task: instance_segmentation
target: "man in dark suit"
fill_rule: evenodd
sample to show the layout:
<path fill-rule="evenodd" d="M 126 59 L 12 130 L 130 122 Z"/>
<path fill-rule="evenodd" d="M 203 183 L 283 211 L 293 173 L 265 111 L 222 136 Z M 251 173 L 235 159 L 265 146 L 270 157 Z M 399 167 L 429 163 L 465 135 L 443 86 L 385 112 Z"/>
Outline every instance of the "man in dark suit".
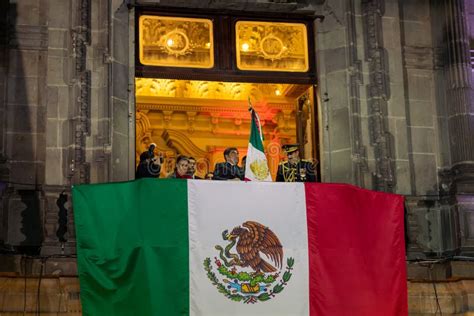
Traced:
<path fill-rule="evenodd" d="M 221 163 L 216 163 L 214 170 L 213 180 L 244 180 L 244 175 L 243 170 L 238 166 L 239 158 L 239 153 L 236 147 L 229 147 L 224 150 L 224 157 L 226 161 Z"/>
<path fill-rule="evenodd" d="M 196 166 L 197 162 L 195 158 L 193 157 L 189 157 L 188 160 L 188 174 L 191 178 L 192 179 L 203 179 L 195 175 L 196 171 Z"/>
<path fill-rule="evenodd" d="M 299 144 L 288 144 L 282 146 L 282 148 L 288 156 L 288 160 L 280 163 L 278 169 L 276 179 L 277 182 L 316 182 L 316 167 L 311 160 L 304 160 L 300 159 L 299 154 Z"/>

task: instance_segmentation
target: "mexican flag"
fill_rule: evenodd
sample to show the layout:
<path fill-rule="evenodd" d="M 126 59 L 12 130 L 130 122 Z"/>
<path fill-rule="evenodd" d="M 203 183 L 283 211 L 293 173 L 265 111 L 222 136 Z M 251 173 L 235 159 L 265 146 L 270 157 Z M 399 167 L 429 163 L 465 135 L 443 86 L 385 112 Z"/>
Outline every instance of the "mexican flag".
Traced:
<path fill-rule="evenodd" d="M 259 117 L 251 105 L 249 110 L 251 114 L 251 129 L 247 153 L 247 156 L 245 170 L 245 180 L 256 181 L 272 181 L 271 175 L 268 166 L 267 159 L 264 153 L 263 139 L 263 135 L 262 131 Z"/>
<path fill-rule="evenodd" d="M 73 197 L 77 242 L 78 268 L 80 280 L 83 315 L 161 315 L 246 316 L 277 315 L 285 316 L 322 315 L 407 315 L 407 297 L 404 240 L 403 196 L 370 191 L 343 184 L 240 182 L 169 179 L 142 179 L 131 182 L 74 186 Z"/>

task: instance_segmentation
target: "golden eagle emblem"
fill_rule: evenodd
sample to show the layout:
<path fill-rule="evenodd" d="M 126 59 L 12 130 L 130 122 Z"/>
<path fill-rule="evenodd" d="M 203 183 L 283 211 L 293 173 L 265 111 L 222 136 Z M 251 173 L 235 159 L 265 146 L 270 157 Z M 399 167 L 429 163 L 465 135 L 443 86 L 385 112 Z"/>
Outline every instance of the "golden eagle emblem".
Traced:
<path fill-rule="evenodd" d="M 268 165 L 266 161 L 262 159 L 258 159 L 250 163 L 250 169 L 255 176 L 258 180 L 265 180 L 267 177 L 269 173 Z"/>
<path fill-rule="evenodd" d="M 278 237 L 270 228 L 255 221 L 246 221 L 240 226 L 233 228 L 230 233 L 227 229 L 222 232 L 222 239 L 229 242 L 225 247 L 216 244 L 215 249 L 219 251 L 218 257 L 214 257 L 213 264 L 210 258 L 204 259 L 204 267 L 211 282 L 228 298 L 234 301 L 242 301 L 246 303 L 254 303 L 269 300 L 284 289 L 291 277 L 294 263 L 294 258 L 288 258 L 286 268 L 281 277 L 284 256 L 283 247 Z M 215 268 L 218 274 L 214 273 Z"/>

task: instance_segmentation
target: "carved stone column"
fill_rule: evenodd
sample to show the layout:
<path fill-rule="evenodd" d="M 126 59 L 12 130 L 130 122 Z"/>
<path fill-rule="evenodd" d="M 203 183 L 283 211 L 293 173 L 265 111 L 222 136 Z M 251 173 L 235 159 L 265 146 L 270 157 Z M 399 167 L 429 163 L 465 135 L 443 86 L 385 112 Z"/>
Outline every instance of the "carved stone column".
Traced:
<path fill-rule="evenodd" d="M 41 251 L 41 255 L 68 255 L 75 254 L 75 237 L 70 184 L 90 183 L 90 164 L 86 156 L 87 152 L 86 140 L 91 134 L 91 72 L 87 67 L 87 48 L 91 42 L 91 0 L 64 2 L 62 7 L 55 7 L 51 9 L 49 17 L 50 37 L 49 53 L 50 65 L 59 62 L 53 57 L 58 48 L 68 52 L 60 59 L 62 67 L 57 71 L 65 75 L 48 78 L 50 97 L 48 105 L 50 113 L 56 113 L 49 116 L 48 124 L 52 125 L 56 124 L 62 131 L 58 141 L 52 136 L 55 130 L 50 130 L 48 147 L 47 176 L 46 183 L 43 187 L 43 194 L 44 238 Z M 60 20 L 54 13 L 71 12 L 70 20 Z M 66 39 L 66 43 L 57 43 L 57 35 L 54 31 L 59 32 Z M 60 100 L 55 94 L 68 96 Z M 57 107 L 58 111 L 53 111 Z"/>
<path fill-rule="evenodd" d="M 469 50 L 469 35 L 467 29 L 467 23 L 465 5 L 463 1 L 453 0 L 444 1 L 445 6 L 446 18 L 445 32 L 447 56 L 446 74 L 447 84 L 447 95 L 448 105 L 447 109 L 451 159 L 451 174 L 457 191 L 474 193 L 474 103 L 471 68 Z"/>
<path fill-rule="evenodd" d="M 469 50 L 469 37 L 467 25 L 465 2 L 456 0 L 446 0 L 444 4 L 444 11 L 446 15 L 444 31 L 446 58 L 445 70 L 447 93 L 447 105 L 446 109 L 449 135 L 450 157 L 450 169 L 444 170 L 441 174 L 442 181 L 441 185 L 443 194 L 448 194 L 450 199 L 458 210 L 461 248 L 462 255 L 474 255 L 474 228 L 472 224 L 474 217 L 474 103 L 473 86 Z"/>
<path fill-rule="evenodd" d="M 78 22 L 74 29 L 72 34 L 73 38 L 73 55 L 75 58 L 75 67 L 76 97 L 77 103 L 75 115 L 77 118 L 74 130 L 73 180 L 72 183 L 90 183 L 90 166 L 86 159 L 86 137 L 91 135 L 90 127 L 91 113 L 91 71 L 86 69 L 87 53 L 87 45 L 90 45 L 91 37 L 90 22 L 91 16 L 91 11 L 90 0 L 85 0 L 78 3 Z"/>
<path fill-rule="evenodd" d="M 387 64 L 387 55 L 383 46 L 382 31 L 382 18 L 384 10 L 384 1 L 372 0 L 363 0 L 361 4 L 362 8 L 364 28 L 364 34 L 366 49 L 365 57 L 369 65 L 369 83 L 367 87 L 370 142 L 374 149 L 375 165 L 375 171 L 373 175 L 373 188 L 380 191 L 393 192 L 395 184 L 395 177 L 392 148 L 392 136 L 389 132 L 387 121 L 387 101 L 390 97 L 389 86 L 387 78 L 388 73 Z"/>
<path fill-rule="evenodd" d="M 363 85 L 362 62 L 358 57 L 356 23 L 355 0 L 351 0 L 346 2 L 346 8 L 345 8 L 347 23 L 347 36 L 349 40 L 349 44 L 347 48 L 349 59 L 349 88 L 350 107 L 351 127 L 352 131 L 351 135 L 352 157 L 355 184 L 362 187 L 366 187 L 366 183 L 364 183 L 364 174 L 368 172 L 367 157 L 366 149 L 363 143 L 362 136 L 361 111 L 360 89 Z"/>

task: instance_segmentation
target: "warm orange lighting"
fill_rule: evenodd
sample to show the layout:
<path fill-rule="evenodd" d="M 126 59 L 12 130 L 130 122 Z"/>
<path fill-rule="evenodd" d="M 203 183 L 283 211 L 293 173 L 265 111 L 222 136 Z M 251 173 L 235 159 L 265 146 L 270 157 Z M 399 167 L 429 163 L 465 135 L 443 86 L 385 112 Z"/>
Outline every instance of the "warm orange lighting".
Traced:
<path fill-rule="evenodd" d="M 308 45 L 308 39 L 306 25 L 301 23 L 266 22 L 256 21 L 239 21 L 235 23 L 236 39 L 236 51 L 237 67 L 242 70 L 270 71 L 307 72 L 309 68 Z"/>
<path fill-rule="evenodd" d="M 275 91 L 275 95 L 281 95 L 281 91 L 277 89 Z"/>
<path fill-rule="evenodd" d="M 142 15 L 139 19 L 139 54 L 140 62 L 145 65 L 158 66 L 184 67 L 203 68 L 214 68 L 213 36 L 213 22 L 209 19 L 204 19 L 147 15 Z"/>

